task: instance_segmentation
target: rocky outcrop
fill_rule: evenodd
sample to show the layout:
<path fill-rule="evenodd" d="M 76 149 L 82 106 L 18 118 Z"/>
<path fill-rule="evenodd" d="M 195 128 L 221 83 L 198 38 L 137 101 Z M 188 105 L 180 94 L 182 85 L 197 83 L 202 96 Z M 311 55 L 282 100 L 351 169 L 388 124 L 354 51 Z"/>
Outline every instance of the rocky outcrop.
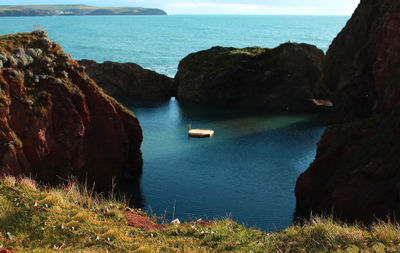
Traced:
<path fill-rule="evenodd" d="M 177 98 L 180 100 L 212 105 L 247 108 L 261 108 L 267 111 L 309 112 L 318 109 L 312 100 L 317 98 L 324 99 L 329 97 L 327 90 L 321 85 L 321 74 L 324 61 L 324 55 L 322 51 L 313 46 L 305 44 L 285 43 L 274 49 L 256 48 L 246 48 L 242 49 L 217 47 L 191 54 L 182 60 L 179 65 L 178 72 L 175 78 L 178 88 Z"/>
<path fill-rule="evenodd" d="M 81 66 L 68 55 L 63 52 L 59 45 L 50 41 L 45 32 L 37 31 L 31 34 L 25 33 L 0 37 L 0 60 L 3 66 L 0 70 L 0 167 L 2 173 L 31 175 L 46 183 L 56 183 L 72 175 L 83 181 L 87 179 L 89 184 L 94 183 L 97 188 L 110 187 L 112 178 L 120 179 L 125 176 L 133 176 L 141 174 L 142 160 L 140 148 L 142 137 L 141 129 L 138 121 L 133 114 L 109 96 L 105 95 L 92 79 L 88 77 Z"/>
<path fill-rule="evenodd" d="M 396 62 L 386 62 L 390 57 L 391 61 L 398 59 L 398 53 L 394 50 L 397 46 L 399 41 L 399 35 L 397 30 L 399 22 L 397 18 L 399 11 L 400 4 L 398 1 L 376 0 L 362 0 L 359 6 L 345 27 L 335 39 L 326 54 L 326 61 L 324 69 L 324 83 L 334 94 L 335 113 L 332 122 L 339 123 L 362 119 L 371 116 L 382 109 L 381 106 L 384 99 L 384 92 L 380 83 L 385 81 L 380 76 L 392 72 L 390 65 L 394 65 Z"/>
<path fill-rule="evenodd" d="M 171 97 L 176 95 L 176 87 L 172 78 L 156 73 L 156 72 L 144 69 L 138 65 L 133 63 L 119 63 L 107 61 L 101 64 L 90 60 L 82 60 L 78 63 L 86 68 L 86 72 L 108 95 L 120 97 L 121 96 L 126 96 L 132 98 L 151 100 L 169 100 Z"/>
<path fill-rule="evenodd" d="M 358 220 L 369 222 L 375 219 L 399 218 L 400 210 L 400 134 L 398 130 L 400 126 L 400 46 L 400 2 L 387 0 L 363 0 L 346 26 L 334 41 L 328 52 L 325 73 L 325 80 L 329 88 L 335 91 L 335 99 L 339 106 L 335 114 L 335 120 L 341 122 L 350 122 L 328 128 L 319 143 L 316 158 L 307 170 L 298 179 L 295 191 L 298 211 L 303 214 L 324 212 L 329 214 L 333 209 L 337 216 L 343 219 Z"/>
<path fill-rule="evenodd" d="M 318 147 L 316 159 L 304 173 L 299 178 L 296 185 L 297 210 L 300 216 L 307 216 L 311 213 L 316 214 L 324 213 L 330 215 L 333 210 L 336 216 L 344 220 L 354 220 L 370 222 L 376 219 L 396 218 L 400 218 L 400 134 L 398 130 L 400 126 L 400 107 L 396 107 L 389 116 L 380 115 L 357 122 L 340 125 L 329 128 L 323 135 Z"/>

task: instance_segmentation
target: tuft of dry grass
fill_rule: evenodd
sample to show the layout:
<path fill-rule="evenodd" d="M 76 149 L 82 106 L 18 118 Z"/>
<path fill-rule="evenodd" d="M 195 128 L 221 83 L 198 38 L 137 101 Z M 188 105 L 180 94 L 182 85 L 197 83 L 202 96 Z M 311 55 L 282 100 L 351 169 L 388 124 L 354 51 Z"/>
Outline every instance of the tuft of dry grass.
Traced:
<path fill-rule="evenodd" d="M 38 189 L 36 181 L 35 181 L 31 178 L 26 177 L 22 177 L 18 179 L 18 183 L 22 186 L 20 187 L 23 187 L 33 191 L 37 191 Z"/>
<path fill-rule="evenodd" d="M 0 180 L 0 246 L 5 249 L 21 249 L 17 252 L 400 252 L 400 225 L 396 223 L 379 221 L 369 227 L 357 224 L 348 224 L 335 221 L 331 218 L 315 217 L 301 225 L 295 225 L 279 232 L 268 234 L 259 230 L 246 228 L 229 219 L 223 219 L 217 220 L 207 225 L 193 223 L 175 224 L 169 224 L 163 227 L 150 229 L 137 228 L 128 226 L 123 211 L 128 210 L 125 202 L 118 201 L 113 194 L 106 196 L 97 194 L 88 188 L 85 184 L 81 185 L 74 179 L 67 180 L 65 184 L 55 188 L 38 186 L 31 178 L 17 178 L 10 176 L 2 176 Z M 129 209 L 134 213 L 144 215 L 144 211 Z"/>
<path fill-rule="evenodd" d="M 6 175 L 2 177 L 1 176 L 0 180 L 5 184 L 9 186 L 13 186 L 15 185 L 17 181 L 15 177 L 15 176 L 10 175 Z"/>
<path fill-rule="evenodd" d="M 396 223 L 392 223 L 391 221 L 387 222 L 379 221 L 373 225 L 371 230 L 373 234 L 376 238 L 378 240 L 382 243 L 385 244 L 400 244 L 400 225 Z"/>

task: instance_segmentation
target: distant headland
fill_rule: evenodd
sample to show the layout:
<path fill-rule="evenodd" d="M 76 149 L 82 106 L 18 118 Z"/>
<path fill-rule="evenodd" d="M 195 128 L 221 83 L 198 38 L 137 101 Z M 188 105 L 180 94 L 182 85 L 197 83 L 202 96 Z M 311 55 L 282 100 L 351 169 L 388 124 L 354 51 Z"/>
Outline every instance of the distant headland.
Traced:
<path fill-rule="evenodd" d="M 15 16 L 71 16 L 94 15 L 167 15 L 167 13 L 160 9 L 149 8 L 135 7 L 98 7 L 86 5 L 0 5 L 0 17 Z"/>

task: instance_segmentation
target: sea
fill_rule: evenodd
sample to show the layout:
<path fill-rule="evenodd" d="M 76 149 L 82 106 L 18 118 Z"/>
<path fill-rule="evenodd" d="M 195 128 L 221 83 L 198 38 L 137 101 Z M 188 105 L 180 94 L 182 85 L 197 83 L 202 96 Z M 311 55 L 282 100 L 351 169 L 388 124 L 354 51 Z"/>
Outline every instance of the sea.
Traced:
<path fill-rule="evenodd" d="M 315 157 L 317 143 L 326 127 L 320 115 L 306 114 L 269 114 L 262 111 L 219 108 L 183 103 L 173 98 L 169 101 L 160 103 L 133 100 L 124 98 L 119 101 L 133 111 L 140 121 L 144 137 L 142 148 L 144 161 L 143 174 L 138 183 L 120 185 L 120 189 L 132 199 L 135 206 L 143 208 L 151 214 L 161 216 L 170 221 L 177 218 L 181 221 L 207 220 L 230 218 L 247 227 L 253 227 L 268 232 L 278 231 L 294 224 L 296 201 L 294 194 L 295 183 L 299 175 L 304 172 Z M 43 17 L 1 17 L 0 35 L 21 32 L 31 32 L 35 26 L 48 31 L 50 39 L 60 44 L 64 51 L 76 59 L 91 59 L 97 61 L 133 62 L 162 74 L 172 77 L 176 74 L 179 61 L 189 54 L 215 46 L 242 47 L 258 46 L 272 48 L 286 42 L 311 43 L 326 52 L 331 42 L 344 26 L 350 16 L 240 15 L 171 15 L 167 16 L 65 16 Z M 187 124 L 195 128 L 209 128 L 215 130 L 215 137 L 206 139 L 192 139 L 187 136 Z"/>

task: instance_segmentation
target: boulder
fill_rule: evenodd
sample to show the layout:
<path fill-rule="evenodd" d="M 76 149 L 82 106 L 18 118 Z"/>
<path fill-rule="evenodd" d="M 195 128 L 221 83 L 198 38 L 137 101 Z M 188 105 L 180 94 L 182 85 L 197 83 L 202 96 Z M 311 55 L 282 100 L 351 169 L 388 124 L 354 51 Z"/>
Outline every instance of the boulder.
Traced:
<path fill-rule="evenodd" d="M 133 63 L 119 63 L 107 61 L 101 64 L 91 60 L 82 60 L 78 62 L 86 68 L 86 72 L 108 95 L 116 97 L 121 97 L 121 96 L 138 99 L 151 100 L 167 100 L 176 95 L 176 88 L 174 85 L 173 79 L 150 70 L 144 69 L 138 65 Z"/>
<path fill-rule="evenodd" d="M 190 101 L 196 103 L 239 108 L 258 108 L 273 112 L 308 112 L 317 110 L 318 108 L 313 99 L 329 99 L 329 94 L 320 81 L 325 54 L 314 46 L 306 44 L 286 43 L 274 49 L 260 48 L 256 47 L 239 49 L 235 48 L 214 47 L 208 50 L 190 54 L 180 62 L 175 81 L 178 88 L 177 98 L 182 101 Z"/>
<path fill-rule="evenodd" d="M 315 160 L 305 172 L 298 178 L 295 191 L 297 202 L 297 212 L 302 216 L 320 213 L 331 214 L 332 210 L 340 219 L 370 222 L 376 219 L 399 218 L 400 210 L 400 134 L 398 130 L 400 126 L 400 22 L 400 2 L 388 0 L 362 0 L 354 14 L 343 30 L 334 41 L 328 52 L 324 78 L 328 87 L 335 92 L 335 99 L 338 105 L 334 114 L 335 122 L 346 122 L 327 128 L 319 143 Z"/>
<path fill-rule="evenodd" d="M 0 37 L 0 50 L 4 67 L 0 71 L 0 172 L 15 175 L 26 174 L 38 179 L 45 183 L 55 184 L 73 176 L 90 185 L 95 184 L 96 189 L 102 189 L 111 185 L 113 177 L 117 180 L 127 176 L 140 175 L 142 168 L 142 158 L 140 148 L 142 140 L 142 132 L 138 121 L 132 113 L 102 91 L 74 60 L 63 52 L 60 46 L 50 41 L 46 34 L 22 33 Z M 43 43 L 44 39 L 50 43 Z"/>

